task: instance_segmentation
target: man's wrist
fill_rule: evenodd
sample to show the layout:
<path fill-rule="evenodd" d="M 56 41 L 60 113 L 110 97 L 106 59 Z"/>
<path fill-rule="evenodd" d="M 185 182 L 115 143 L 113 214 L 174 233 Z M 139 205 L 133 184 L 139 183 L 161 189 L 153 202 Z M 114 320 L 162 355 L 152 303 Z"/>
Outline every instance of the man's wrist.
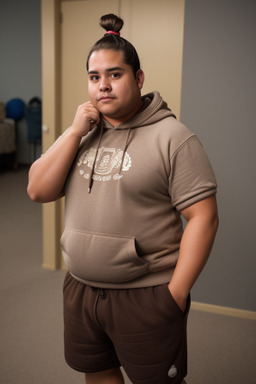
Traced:
<path fill-rule="evenodd" d="M 174 287 L 174 286 L 171 282 L 168 284 L 168 288 L 173 298 L 182 311 L 185 311 L 187 299 L 189 292 L 184 291 L 183 289 L 179 289 L 179 287 Z"/>

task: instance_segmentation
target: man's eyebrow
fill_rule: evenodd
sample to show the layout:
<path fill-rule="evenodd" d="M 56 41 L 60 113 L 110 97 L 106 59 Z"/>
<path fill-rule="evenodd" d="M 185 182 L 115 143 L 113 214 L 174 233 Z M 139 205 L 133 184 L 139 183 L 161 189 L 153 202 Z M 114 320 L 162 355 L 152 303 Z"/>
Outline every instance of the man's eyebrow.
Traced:
<path fill-rule="evenodd" d="M 118 67 L 118 66 L 116 67 L 112 67 L 105 70 L 105 72 L 121 71 L 125 71 L 124 70 L 122 67 Z M 98 74 L 99 72 L 95 70 L 90 70 L 89 72 L 88 70 L 88 75 L 93 74 Z"/>
<path fill-rule="evenodd" d="M 106 70 L 107 72 L 118 71 L 124 71 L 124 68 L 120 67 L 116 66 L 118 67 L 113 67 Z"/>

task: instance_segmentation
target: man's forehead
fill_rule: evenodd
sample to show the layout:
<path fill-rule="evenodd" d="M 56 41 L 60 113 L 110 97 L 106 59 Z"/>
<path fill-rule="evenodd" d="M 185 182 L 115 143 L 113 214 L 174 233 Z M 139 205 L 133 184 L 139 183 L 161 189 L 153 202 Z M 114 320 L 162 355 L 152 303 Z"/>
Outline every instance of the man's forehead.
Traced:
<path fill-rule="evenodd" d="M 89 72 L 101 70 L 107 71 L 118 70 L 125 70 L 127 66 L 124 61 L 123 51 L 105 50 L 100 50 L 98 51 L 94 51 L 91 56 L 89 60 Z"/>

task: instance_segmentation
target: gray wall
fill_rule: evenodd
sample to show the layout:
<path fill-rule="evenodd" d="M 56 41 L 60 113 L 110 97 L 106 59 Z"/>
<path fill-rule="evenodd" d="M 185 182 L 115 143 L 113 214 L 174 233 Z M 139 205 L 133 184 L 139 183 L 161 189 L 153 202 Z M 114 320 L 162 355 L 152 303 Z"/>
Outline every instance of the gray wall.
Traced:
<path fill-rule="evenodd" d="M 40 0 L 0 0 L 0 101 L 7 103 L 10 99 L 18 97 L 22 99 L 26 104 L 32 97 L 37 96 L 41 97 L 41 29 Z M 18 124 L 18 161 L 25 164 L 30 162 L 30 149 L 27 140 L 27 128 L 25 120 L 21 120 Z"/>
<path fill-rule="evenodd" d="M 255 38 L 256 34 L 256 2 L 252 0 L 218 0 L 212 1 L 195 0 L 186 2 L 183 75 L 181 120 L 197 134 L 208 154 L 216 174 L 219 186 L 218 195 L 220 222 L 219 230 L 212 254 L 206 268 L 193 289 L 193 300 L 208 303 L 256 311 L 256 290 L 255 282 L 256 260 L 256 233 L 255 228 L 256 206 L 254 200 L 256 192 L 256 153 L 255 149 L 256 135 L 256 78 L 255 74 L 256 60 Z"/>

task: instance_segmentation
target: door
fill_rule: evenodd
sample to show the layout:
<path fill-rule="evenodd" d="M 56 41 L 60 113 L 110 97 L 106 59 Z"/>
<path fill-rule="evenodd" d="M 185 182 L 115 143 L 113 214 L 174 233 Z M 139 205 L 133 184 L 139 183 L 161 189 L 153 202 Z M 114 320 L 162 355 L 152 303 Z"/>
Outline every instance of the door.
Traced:
<path fill-rule="evenodd" d="M 129 40 L 137 49 L 141 62 L 141 66 L 145 73 L 145 83 L 143 89 L 144 94 L 157 89 L 179 119 L 180 113 L 182 70 L 183 36 L 185 0 L 83 0 L 79 1 L 67 0 L 42 0 L 42 46 L 43 56 L 42 65 L 43 73 L 42 77 L 43 87 L 43 124 L 46 128 L 43 132 L 43 151 L 47 150 L 61 132 L 71 125 L 78 105 L 88 100 L 87 87 L 86 60 L 89 49 L 105 32 L 99 25 L 100 16 L 109 13 L 114 13 L 121 16 L 125 23 L 120 35 Z M 60 235 L 63 229 L 63 219 L 64 209 L 60 202 L 43 205 L 43 267 L 52 269 L 63 267 L 59 243 Z"/>

